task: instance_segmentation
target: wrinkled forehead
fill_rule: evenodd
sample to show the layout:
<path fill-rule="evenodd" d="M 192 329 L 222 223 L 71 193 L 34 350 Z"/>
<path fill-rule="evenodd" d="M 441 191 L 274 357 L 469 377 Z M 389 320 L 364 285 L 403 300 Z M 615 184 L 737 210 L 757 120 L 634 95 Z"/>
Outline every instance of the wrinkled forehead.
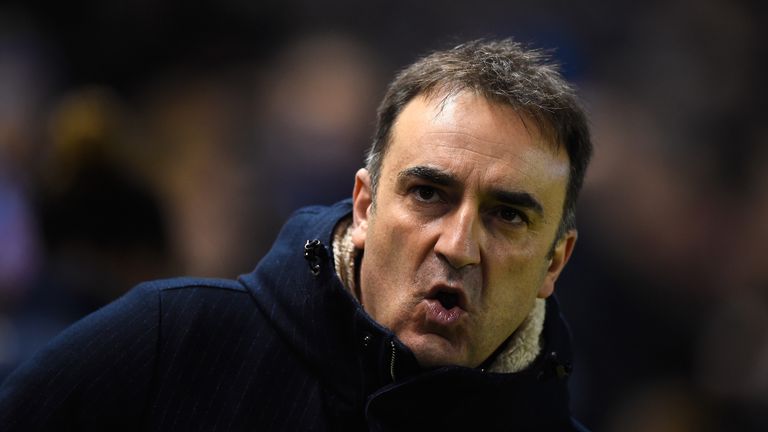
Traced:
<path fill-rule="evenodd" d="M 568 160 L 563 148 L 558 149 L 550 143 L 531 119 L 507 105 L 498 104 L 474 93 L 464 92 L 441 97 L 432 95 L 414 98 L 402 111 L 393 129 L 390 144 L 391 148 L 384 160 L 384 172 L 416 164 L 447 168 L 460 164 L 474 172 L 485 172 L 486 178 L 507 179 L 511 181 L 522 176 L 538 178 L 542 181 L 552 180 L 558 183 L 568 176 Z"/>
<path fill-rule="evenodd" d="M 469 149 L 474 148 L 484 152 L 496 152 L 497 156 L 513 151 L 520 152 L 526 143 L 529 153 L 544 153 L 548 156 L 557 158 L 562 155 L 563 148 L 552 141 L 551 135 L 547 129 L 542 130 L 537 120 L 527 113 L 510 105 L 497 102 L 471 91 L 459 92 L 435 92 L 422 94 L 411 99 L 399 114 L 393 126 L 390 137 L 390 147 L 401 147 L 399 151 L 408 150 L 415 152 L 422 151 L 425 144 L 433 144 L 446 141 L 449 134 L 464 136 L 463 139 L 450 139 L 454 145 L 465 146 Z"/>
<path fill-rule="evenodd" d="M 536 135 L 537 140 L 548 145 L 553 154 L 557 154 L 562 149 L 561 140 L 551 118 L 538 107 L 531 107 L 513 101 L 507 98 L 464 86 L 447 84 L 435 86 L 414 96 L 406 105 L 395 120 L 395 126 L 408 105 L 418 100 L 423 101 L 434 106 L 436 115 L 443 113 L 447 106 L 456 106 L 454 102 L 465 98 L 470 95 L 485 102 L 489 108 L 497 110 L 501 113 L 500 118 L 508 117 L 513 122 L 521 121 L 529 132 Z"/>

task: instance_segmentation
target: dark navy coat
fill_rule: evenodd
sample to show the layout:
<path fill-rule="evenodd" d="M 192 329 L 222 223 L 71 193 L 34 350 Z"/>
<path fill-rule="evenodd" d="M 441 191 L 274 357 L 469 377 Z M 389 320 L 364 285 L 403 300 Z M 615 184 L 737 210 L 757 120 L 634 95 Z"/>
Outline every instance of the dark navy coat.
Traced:
<path fill-rule="evenodd" d="M 343 286 L 335 273 L 330 248 L 334 225 L 352 211 L 349 200 L 327 208 L 313 207 L 300 210 L 288 221 L 272 249 L 253 272 L 234 281 L 184 278 L 141 284 L 118 300 L 73 325 L 7 379 L 0 389 L 0 431 L 72 430 L 101 431 L 288 431 L 481 430 L 554 431 L 583 430 L 569 415 L 567 383 L 571 357 L 567 332 L 554 299 L 548 300 L 544 333 L 544 351 L 529 369 L 515 374 L 496 374 L 458 366 L 421 371 L 412 353 L 388 330 L 372 320 Z M 305 244 L 317 238 L 321 243 L 305 259 Z"/>

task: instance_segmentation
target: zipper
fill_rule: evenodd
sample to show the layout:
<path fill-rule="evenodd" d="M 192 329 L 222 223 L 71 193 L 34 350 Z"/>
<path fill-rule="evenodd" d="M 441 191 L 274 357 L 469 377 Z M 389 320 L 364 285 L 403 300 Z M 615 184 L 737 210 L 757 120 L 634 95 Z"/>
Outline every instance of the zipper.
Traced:
<path fill-rule="evenodd" d="M 394 340 L 390 340 L 391 349 L 390 370 L 390 375 L 392 379 L 393 383 L 396 380 L 395 375 L 395 369 L 394 369 L 396 354 L 396 349 Z"/>

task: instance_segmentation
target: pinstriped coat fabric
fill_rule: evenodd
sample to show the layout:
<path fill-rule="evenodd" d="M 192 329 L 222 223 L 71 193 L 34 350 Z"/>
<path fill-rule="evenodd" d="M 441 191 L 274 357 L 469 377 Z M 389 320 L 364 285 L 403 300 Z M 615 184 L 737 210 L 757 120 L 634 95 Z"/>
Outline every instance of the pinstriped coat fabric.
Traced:
<path fill-rule="evenodd" d="M 438 430 L 584 430 L 569 416 L 566 374 L 562 373 L 571 361 L 568 334 L 554 299 L 549 300 L 543 333 L 545 352 L 530 368 L 516 374 L 495 374 L 458 366 L 421 371 L 412 353 L 387 329 L 373 321 L 341 284 L 333 268 L 330 247 L 334 225 L 352 210 L 348 200 L 327 208 L 315 207 L 300 210 L 287 223 L 273 247 L 254 272 L 235 281 L 183 278 L 141 284 L 121 298 L 70 327 L 27 363 L 14 372 L 0 388 L 0 431 L 74 430 L 81 431 L 333 431 Z M 318 240 L 308 262 L 304 255 L 307 240 Z"/>

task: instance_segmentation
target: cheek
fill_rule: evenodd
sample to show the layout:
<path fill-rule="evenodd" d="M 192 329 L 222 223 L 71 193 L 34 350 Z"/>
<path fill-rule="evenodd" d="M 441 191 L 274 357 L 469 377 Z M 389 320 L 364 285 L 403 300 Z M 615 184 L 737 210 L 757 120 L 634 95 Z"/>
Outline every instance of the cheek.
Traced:
<path fill-rule="evenodd" d="M 399 221 L 382 213 L 369 226 L 361 278 L 361 290 L 365 309 L 377 321 L 397 333 L 400 324 L 409 322 L 407 318 L 412 311 L 413 300 L 417 291 L 420 260 L 416 249 L 414 236 L 418 231 Z"/>
<path fill-rule="evenodd" d="M 501 342 L 514 332 L 528 315 L 533 306 L 542 281 L 535 273 L 539 273 L 538 268 L 534 271 L 525 271 L 521 268 L 517 268 L 516 271 L 510 271 L 490 281 L 489 294 L 485 299 L 487 315 L 486 323 L 488 334 L 493 336 L 491 341 L 495 344 Z"/>
<path fill-rule="evenodd" d="M 400 297 L 408 297 L 420 284 L 420 278 L 429 273 L 425 265 L 429 264 L 434 244 L 430 239 L 430 227 L 415 222 L 403 212 L 399 213 L 394 212 L 386 214 L 382 213 L 369 225 L 368 238 L 365 254 L 371 265 L 370 271 L 377 272 L 382 275 L 386 275 L 382 283 L 399 287 L 389 295 Z"/>
<path fill-rule="evenodd" d="M 543 282 L 546 268 L 544 257 L 526 250 L 519 250 L 515 253 L 504 255 L 506 259 L 489 262 L 486 268 L 487 282 L 486 287 L 489 291 L 485 301 L 489 308 L 498 308 L 503 310 L 512 311 L 528 306 L 533 302 Z"/>
<path fill-rule="evenodd" d="M 416 221 L 405 212 L 395 212 L 377 220 L 372 230 L 375 241 L 381 255 L 390 263 L 402 267 L 411 267 L 416 268 L 423 260 L 424 254 L 431 250 L 429 239 L 429 225 L 424 225 Z"/>

